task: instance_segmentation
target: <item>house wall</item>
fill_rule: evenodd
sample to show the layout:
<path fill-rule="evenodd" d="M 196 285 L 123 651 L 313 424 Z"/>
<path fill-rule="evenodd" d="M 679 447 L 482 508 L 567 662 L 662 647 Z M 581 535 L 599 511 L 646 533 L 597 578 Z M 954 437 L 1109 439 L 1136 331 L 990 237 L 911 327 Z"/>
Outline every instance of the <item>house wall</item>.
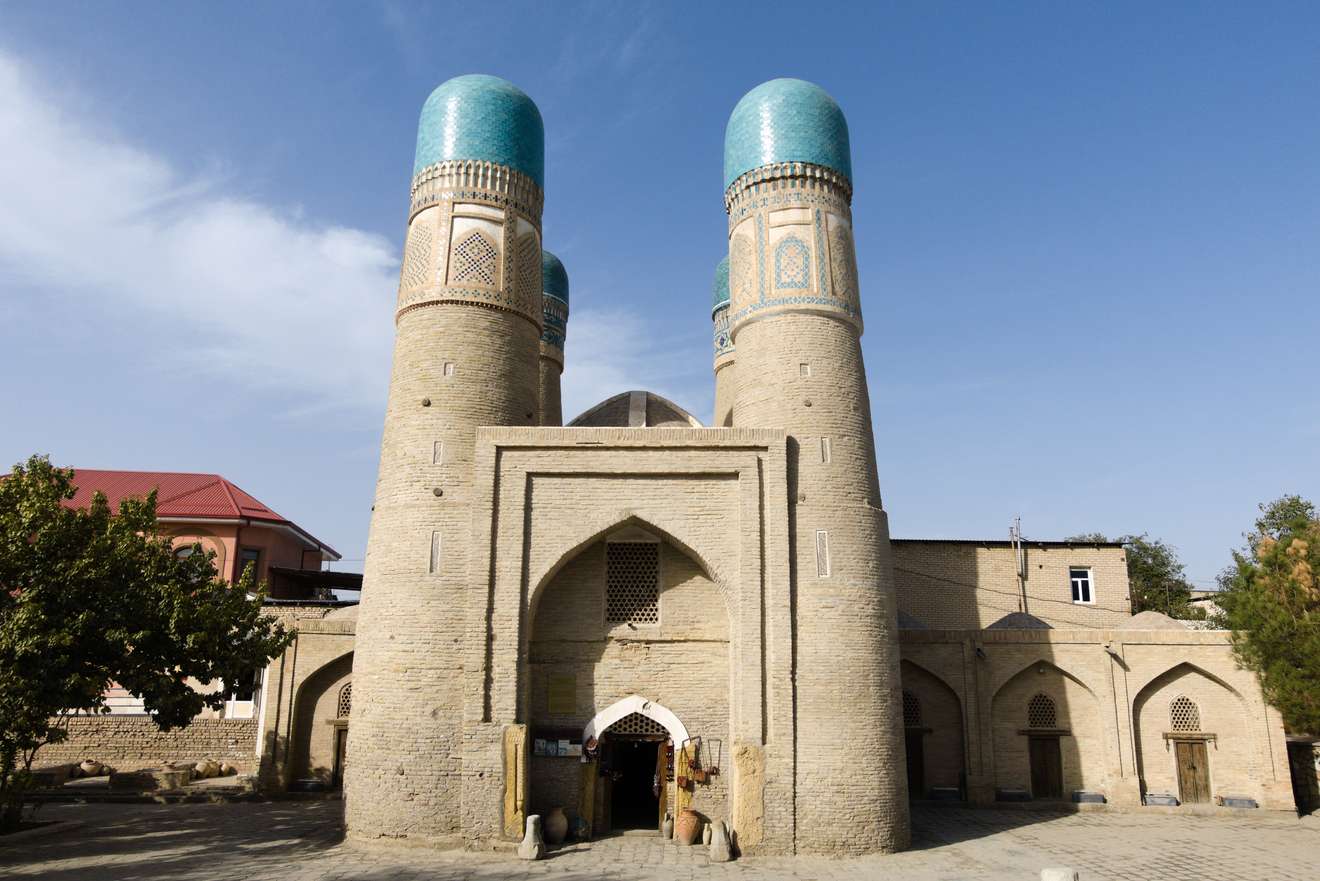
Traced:
<path fill-rule="evenodd" d="M 896 540 L 892 542 L 899 609 L 931 629 L 975 629 L 988 627 L 1006 615 L 1020 610 L 1020 595 L 1015 550 L 1007 543 L 948 542 L 920 540 Z M 1131 611 L 1125 553 L 1119 546 L 1025 544 L 1024 551 L 1026 564 L 1025 611 L 1053 628 L 1121 627 Z M 1091 567 L 1094 604 L 1072 603 L 1069 567 Z"/>
<path fill-rule="evenodd" d="M 69 738 L 64 742 L 43 747 L 38 753 L 34 768 L 89 759 L 108 764 L 119 772 L 160 766 L 174 762 L 194 762 L 204 759 L 230 762 L 242 773 L 255 772 L 258 723 L 255 719 L 228 719 L 198 718 L 185 727 L 162 733 L 148 716 L 103 716 L 74 718 L 69 721 Z"/>
<path fill-rule="evenodd" d="M 1031 789 L 1025 730 L 1027 700 L 1039 692 L 1055 699 L 1060 728 L 1069 730 L 1061 739 L 1065 799 L 1078 789 L 1100 793 L 1112 804 L 1137 808 L 1146 792 L 1177 792 L 1171 756 L 1164 746 L 1170 700 L 1183 693 L 1199 703 L 1204 724 L 1213 728 L 1218 740 L 1210 749 L 1212 795 L 1253 797 L 1265 809 L 1293 811 L 1294 806 L 1281 716 L 1266 703 L 1254 674 L 1237 668 L 1228 632 L 1199 630 L 1056 629 L 1052 630 L 902 631 L 903 671 L 917 667 L 938 679 L 956 695 L 962 710 L 968 795 L 972 802 L 990 804 L 1010 790 Z M 930 773 L 954 774 L 960 769 L 951 765 Z M 924 687 L 908 674 L 903 687 Z"/>

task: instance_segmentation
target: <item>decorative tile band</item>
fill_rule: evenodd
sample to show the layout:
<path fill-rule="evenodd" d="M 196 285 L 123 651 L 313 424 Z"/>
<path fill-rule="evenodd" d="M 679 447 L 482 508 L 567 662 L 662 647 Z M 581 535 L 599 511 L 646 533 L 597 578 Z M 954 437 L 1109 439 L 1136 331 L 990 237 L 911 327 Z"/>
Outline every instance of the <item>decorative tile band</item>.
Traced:
<path fill-rule="evenodd" d="M 512 206 L 539 222 L 544 204 L 544 193 L 534 180 L 517 170 L 489 162 L 468 160 L 452 160 L 432 164 L 422 169 L 413 177 L 411 185 L 412 214 L 442 199 L 496 198 L 495 201 Z"/>
<path fill-rule="evenodd" d="M 726 211 L 733 214 L 740 199 L 761 194 L 768 190 L 785 188 L 827 190 L 836 192 L 849 205 L 852 197 L 852 185 L 848 178 L 829 168 L 802 162 L 787 162 L 763 166 L 752 170 L 735 179 L 725 191 L 725 201 Z"/>

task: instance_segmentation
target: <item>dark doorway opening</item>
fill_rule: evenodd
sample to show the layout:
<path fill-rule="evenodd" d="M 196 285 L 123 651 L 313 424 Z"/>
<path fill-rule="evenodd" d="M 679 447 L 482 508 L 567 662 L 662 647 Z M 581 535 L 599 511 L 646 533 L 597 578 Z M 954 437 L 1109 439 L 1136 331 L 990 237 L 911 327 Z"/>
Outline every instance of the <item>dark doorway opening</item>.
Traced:
<path fill-rule="evenodd" d="M 922 799 L 926 797 L 924 773 L 924 730 L 909 728 L 906 732 L 906 763 L 909 797 L 912 800 Z"/>
<path fill-rule="evenodd" d="M 1039 799 L 1059 799 L 1063 796 L 1061 750 L 1058 736 L 1034 736 L 1029 738 L 1029 754 L 1032 797 Z"/>
<path fill-rule="evenodd" d="M 610 827 L 615 830 L 642 829 L 657 829 L 660 802 L 657 784 L 658 749 L 662 746 L 662 740 L 611 736 L 610 763 L 613 783 L 610 798 Z"/>

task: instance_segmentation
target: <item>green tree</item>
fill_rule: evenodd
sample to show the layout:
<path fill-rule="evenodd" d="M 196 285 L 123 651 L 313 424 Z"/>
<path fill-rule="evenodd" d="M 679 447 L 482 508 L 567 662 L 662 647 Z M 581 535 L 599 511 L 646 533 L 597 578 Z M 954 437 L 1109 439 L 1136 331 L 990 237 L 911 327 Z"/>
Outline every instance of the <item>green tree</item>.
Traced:
<path fill-rule="evenodd" d="M 1190 604 L 1192 587 L 1186 578 L 1184 566 L 1178 558 L 1175 549 L 1159 539 L 1153 539 L 1144 533 L 1139 535 L 1125 535 L 1116 540 L 1124 545 L 1130 586 L 1132 614 L 1148 610 L 1161 612 L 1174 618 L 1199 620 L 1205 617 L 1205 611 Z M 1068 541 L 1083 543 L 1105 543 L 1111 540 L 1099 533 L 1087 533 L 1067 538 Z"/>
<path fill-rule="evenodd" d="M 211 555 L 175 556 L 169 539 L 158 534 L 155 497 L 125 500 L 113 514 L 104 496 L 97 492 L 88 508 L 78 510 L 64 505 L 74 494 L 74 471 L 53 467 L 47 458 L 34 456 L 0 480 L 0 828 L 17 826 L 33 759 L 41 746 L 66 740 L 69 718 L 78 713 L 106 713 L 105 690 L 114 682 L 140 696 L 161 731 L 184 726 L 205 707 L 220 708 L 226 697 L 218 682 L 236 682 L 280 653 L 292 638 L 281 625 L 261 613 L 262 590 L 255 587 L 250 568 L 236 586 L 217 579 Z M 216 686 L 204 693 L 189 686 L 188 678 Z"/>
<path fill-rule="evenodd" d="M 1234 553 L 1234 564 L 1221 579 L 1222 590 L 1216 601 L 1222 611 L 1216 624 L 1233 631 L 1233 647 L 1240 665 L 1257 673 L 1266 697 L 1282 714 L 1286 728 L 1296 733 L 1320 733 L 1320 580 L 1320 525 L 1314 506 L 1297 496 L 1287 496 L 1263 506 L 1254 530 L 1246 534 L 1252 546 Z"/>

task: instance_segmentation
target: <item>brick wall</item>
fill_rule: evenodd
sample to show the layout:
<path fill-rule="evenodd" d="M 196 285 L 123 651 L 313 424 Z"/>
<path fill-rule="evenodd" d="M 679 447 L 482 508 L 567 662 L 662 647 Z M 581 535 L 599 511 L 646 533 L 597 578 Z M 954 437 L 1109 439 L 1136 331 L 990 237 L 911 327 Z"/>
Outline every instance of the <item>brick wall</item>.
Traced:
<path fill-rule="evenodd" d="M 914 540 L 892 541 L 899 608 L 930 629 L 974 629 L 988 627 L 1006 615 L 1020 610 L 1015 550 L 1005 542 L 969 542 Z M 1122 626 L 1131 613 L 1125 554 L 1121 547 L 1107 546 L 1028 543 L 1025 549 L 1027 612 L 1054 628 Z M 1091 569 L 1094 604 L 1073 603 L 1068 568 L 1080 565 Z"/>
<path fill-rule="evenodd" d="M 70 721 L 68 741 L 42 748 L 38 755 L 37 765 L 41 766 L 90 759 L 107 763 L 118 771 L 160 766 L 164 762 L 194 761 L 206 758 L 233 763 L 242 774 L 255 771 L 256 719 L 197 719 L 184 728 L 161 733 L 149 717 L 79 717 Z"/>

